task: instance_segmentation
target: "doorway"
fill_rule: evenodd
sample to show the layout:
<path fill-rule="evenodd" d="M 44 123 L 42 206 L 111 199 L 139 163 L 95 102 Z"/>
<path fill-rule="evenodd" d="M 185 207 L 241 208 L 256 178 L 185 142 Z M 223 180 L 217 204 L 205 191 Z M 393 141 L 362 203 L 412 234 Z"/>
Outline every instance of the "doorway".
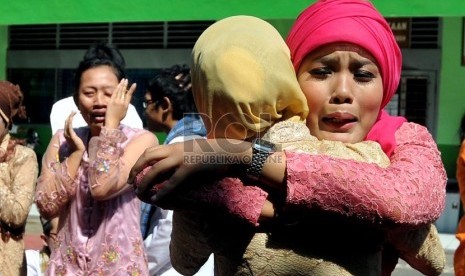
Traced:
<path fill-rule="evenodd" d="M 430 71 L 404 70 L 402 73 L 400 83 L 396 92 L 390 103 L 386 107 L 387 112 L 392 115 L 406 117 L 409 122 L 413 122 L 427 127 L 431 134 L 435 137 L 436 129 L 436 102 L 437 97 L 436 88 L 436 72 Z"/>

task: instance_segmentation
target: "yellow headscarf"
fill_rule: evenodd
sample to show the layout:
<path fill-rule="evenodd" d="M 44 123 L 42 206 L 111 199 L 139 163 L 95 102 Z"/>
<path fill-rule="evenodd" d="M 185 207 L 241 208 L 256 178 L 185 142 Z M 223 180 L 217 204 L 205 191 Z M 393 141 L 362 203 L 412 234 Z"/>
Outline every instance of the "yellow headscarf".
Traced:
<path fill-rule="evenodd" d="M 308 108 L 305 96 L 299 86 L 293 66 L 291 62 L 289 50 L 280 34 L 272 25 L 258 18 L 250 16 L 233 16 L 218 21 L 205 30 L 196 42 L 192 54 L 192 66 L 191 70 L 194 98 L 198 111 L 203 114 L 209 137 L 223 138 L 247 139 L 251 137 L 260 136 L 277 121 L 288 120 L 304 121 L 308 113 Z"/>

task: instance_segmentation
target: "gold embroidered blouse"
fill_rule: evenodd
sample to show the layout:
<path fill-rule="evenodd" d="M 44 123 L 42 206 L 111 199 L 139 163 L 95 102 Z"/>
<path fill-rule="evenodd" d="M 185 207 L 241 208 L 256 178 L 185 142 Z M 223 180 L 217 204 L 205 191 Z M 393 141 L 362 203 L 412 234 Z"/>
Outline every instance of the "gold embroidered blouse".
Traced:
<path fill-rule="evenodd" d="M 35 152 L 31 149 L 20 145 L 16 145 L 14 156 L 6 162 L 0 162 L 0 221 L 2 226 L 0 230 L 1 237 L 0 242 L 0 275 L 4 276 L 15 275 L 21 275 L 22 271 L 25 271 L 24 254 L 24 248 L 23 233 L 30 208 L 33 202 L 33 198 L 38 172 L 38 167 L 37 158 Z"/>

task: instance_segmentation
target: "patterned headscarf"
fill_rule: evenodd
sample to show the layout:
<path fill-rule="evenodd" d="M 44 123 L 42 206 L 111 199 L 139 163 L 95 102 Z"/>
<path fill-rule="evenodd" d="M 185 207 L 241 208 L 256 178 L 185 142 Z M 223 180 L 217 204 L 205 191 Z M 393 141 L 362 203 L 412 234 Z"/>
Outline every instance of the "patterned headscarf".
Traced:
<path fill-rule="evenodd" d="M 305 97 L 299 86 L 290 58 L 289 50 L 280 34 L 272 25 L 258 18 L 250 16 L 232 16 L 216 22 L 204 31 L 195 44 L 192 54 L 192 65 L 191 70 L 194 98 L 198 111 L 208 117 L 212 122 L 204 122 L 209 132 L 208 137 L 246 139 L 263 133 L 278 120 L 292 119 L 298 121 L 304 121 L 308 113 L 308 109 Z"/>
<path fill-rule="evenodd" d="M 389 25 L 384 18 L 368 0 L 320 0 L 303 11 L 299 16 L 291 29 L 286 41 L 291 51 L 291 57 L 294 67 L 297 71 L 302 61 L 308 54 L 322 46 L 334 43 L 349 43 L 357 45 L 363 48 L 373 55 L 380 70 L 383 83 L 383 97 L 381 105 L 382 110 L 387 105 L 395 93 L 399 83 L 402 64 L 402 56 Z M 394 133 L 406 119 L 398 117 L 391 117 L 381 110 L 377 121 L 368 135 L 367 139 L 379 142 L 385 152 L 389 155 L 395 147 Z"/>
<path fill-rule="evenodd" d="M 11 129 L 13 123 L 12 118 L 16 115 L 25 115 L 25 109 L 22 105 L 23 95 L 18 85 L 15 85 L 10 82 L 6 81 L 0 81 L 0 116 L 6 123 L 8 129 Z M 11 139 L 8 130 L 0 134 L 0 162 L 4 162 L 10 160 L 14 155 L 15 150 L 15 146 L 20 142 L 16 139 Z"/>
<path fill-rule="evenodd" d="M 7 81 L 0 81 L 0 115 L 6 122 L 8 127 L 11 128 L 12 124 L 12 117 L 18 114 L 19 115 L 23 115 L 23 111 L 25 113 L 24 107 L 22 105 L 23 98 L 23 94 L 21 91 L 19 86 Z"/>

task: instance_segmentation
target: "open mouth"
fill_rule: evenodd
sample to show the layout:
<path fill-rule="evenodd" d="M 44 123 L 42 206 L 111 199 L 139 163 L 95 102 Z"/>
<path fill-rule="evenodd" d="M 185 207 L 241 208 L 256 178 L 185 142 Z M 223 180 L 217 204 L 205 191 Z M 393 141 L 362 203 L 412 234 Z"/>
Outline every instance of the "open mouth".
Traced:
<path fill-rule="evenodd" d="M 105 121 L 105 113 L 94 113 L 92 114 L 91 115 L 91 119 L 96 122 L 100 123 Z"/>
<path fill-rule="evenodd" d="M 358 121 L 358 119 L 354 116 L 348 113 L 336 113 L 322 118 L 322 122 L 327 125 L 336 128 L 343 128 L 344 126 L 349 127 L 349 125 Z"/>
<path fill-rule="evenodd" d="M 329 124 L 345 124 L 357 122 L 357 118 L 356 118 L 352 116 L 348 117 L 346 116 L 345 118 L 341 117 L 323 117 L 323 122 Z"/>
<path fill-rule="evenodd" d="M 323 122 L 333 124 L 343 124 L 355 122 L 358 120 L 356 118 L 348 119 L 337 118 L 327 117 L 322 118 Z"/>

